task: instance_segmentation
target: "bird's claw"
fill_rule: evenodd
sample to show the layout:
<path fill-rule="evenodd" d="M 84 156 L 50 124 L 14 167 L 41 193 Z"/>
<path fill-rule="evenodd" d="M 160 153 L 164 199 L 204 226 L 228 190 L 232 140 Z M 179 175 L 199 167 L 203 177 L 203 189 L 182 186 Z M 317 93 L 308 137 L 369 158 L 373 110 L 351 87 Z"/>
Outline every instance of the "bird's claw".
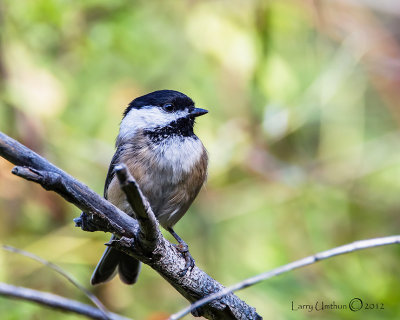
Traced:
<path fill-rule="evenodd" d="M 185 259 L 185 265 L 184 269 L 181 270 L 178 275 L 181 277 L 185 276 L 188 271 L 192 271 L 195 265 L 195 261 L 193 257 L 191 255 L 189 251 L 188 246 L 186 243 L 181 243 L 177 244 L 174 244 L 175 248 L 180 252 Z"/>

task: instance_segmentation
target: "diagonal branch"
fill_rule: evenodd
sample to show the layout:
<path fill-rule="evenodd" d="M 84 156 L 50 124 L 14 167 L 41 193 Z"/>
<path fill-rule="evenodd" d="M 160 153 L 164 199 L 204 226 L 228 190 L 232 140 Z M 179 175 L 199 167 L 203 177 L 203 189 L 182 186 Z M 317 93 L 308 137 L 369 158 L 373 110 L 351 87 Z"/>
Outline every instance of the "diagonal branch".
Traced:
<path fill-rule="evenodd" d="M 32 302 L 63 311 L 70 312 L 82 315 L 92 319 L 97 319 L 102 320 L 106 319 L 115 320 L 131 320 L 129 319 L 113 313 L 108 313 L 107 319 L 99 309 L 83 303 L 53 294 L 27 288 L 15 286 L 3 283 L 0 283 L 0 296 L 11 297 Z"/>
<path fill-rule="evenodd" d="M 138 185 L 123 163 L 115 167 L 115 171 L 121 186 L 133 211 L 136 215 L 140 230 L 139 235 L 140 236 L 139 241 L 145 243 L 145 247 L 149 249 L 150 252 L 155 249 L 161 235 L 156 218 L 151 208 L 149 203 L 142 193 Z"/>
<path fill-rule="evenodd" d="M 229 293 L 243 289 L 283 273 L 296 269 L 336 256 L 360 250 L 374 247 L 395 244 L 400 244 L 400 235 L 391 236 L 358 241 L 331 249 L 318 253 L 285 265 L 264 273 L 252 277 L 226 288 L 219 292 L 213 294 L 194 303 L 188 307 L 175 314 L 171 315 L 170 320 L 178 320 L 193 310 L 215 299 L 218 299 Z"/>
<path fill-rule="evenodd" d="M 109 202 L 95 193 L 86 186 L 32 151 L 6 135 L 0 132 L 0 155 L 18 166 L 11 171 L 19 176 L 39 184 L 47 190 L 54 191 L 87 213 L 77 220 L 77 225 L 89 231 L 100 230 L 116 234 L 122 240 L 114 241 L 110 244 L 145 263 L 155 270 L 165 279 L 183 296 L 191 303 L 209 295 L 225 289 L 222 285 L 196 266 L 184 276 L 180 278 L 179 273 L 185 266 L 185 260 L 175 247 L 166 240 L 158 229 L 159 236 L 153 237 L 155 242 L 154 249 L 149 248 L 143 239 L 151 239 L 151 226 L 142 221 L 140 227 L 138 221 L 124 213 Z M 233 294 L 228 294 L 222 298 L 211 302 L 196 311 L 196 315 L 201 315 L 210 319 L 261 319 L 253 307 L 249 306 Z M 146 209 L 145 200 L 141 196 L 142 205 Z M 155 221 L 157 230 L 159 222 Z"/>

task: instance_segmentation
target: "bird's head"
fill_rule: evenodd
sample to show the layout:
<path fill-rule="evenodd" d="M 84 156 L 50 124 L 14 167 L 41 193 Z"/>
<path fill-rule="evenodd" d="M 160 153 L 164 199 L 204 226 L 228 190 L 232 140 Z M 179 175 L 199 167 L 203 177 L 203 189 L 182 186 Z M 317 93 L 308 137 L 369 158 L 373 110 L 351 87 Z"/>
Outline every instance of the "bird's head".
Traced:
<path fill-rule="evenodd" d="M 159 90 L 142 96 L 135 99 L 129 104 L 125 111 L 121 122 L 118 140 L 122 141 L 126 141 L 133 137 L 139 131 L 143 132 L 148 135 L 155 141 L 167 138 L 174 135 L 185 136 L 193 135 L 194 118 L 206 114 L 207 110 L 195 107 L 193 100 L 181 92 L 170 90 Z"/>

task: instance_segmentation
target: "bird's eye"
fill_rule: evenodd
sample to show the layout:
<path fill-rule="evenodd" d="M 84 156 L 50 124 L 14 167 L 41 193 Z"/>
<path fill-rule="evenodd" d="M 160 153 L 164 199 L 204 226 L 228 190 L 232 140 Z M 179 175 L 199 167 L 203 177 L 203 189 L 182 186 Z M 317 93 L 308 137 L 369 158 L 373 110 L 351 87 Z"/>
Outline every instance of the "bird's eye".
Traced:
<path fill-rule="evenodd" d="M 174 111 L 175 109 L 173 104 L 169 103 L 165 104 L 164 104 L 162 108 L 163 108 L 163 110 L 170 113 Z"/>

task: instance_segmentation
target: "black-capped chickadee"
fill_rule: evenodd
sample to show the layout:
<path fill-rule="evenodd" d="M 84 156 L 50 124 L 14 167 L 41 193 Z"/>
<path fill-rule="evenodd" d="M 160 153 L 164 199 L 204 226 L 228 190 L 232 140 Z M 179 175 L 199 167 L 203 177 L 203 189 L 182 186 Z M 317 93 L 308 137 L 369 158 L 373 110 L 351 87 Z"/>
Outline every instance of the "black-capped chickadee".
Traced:
<path fill-rule="evenodd" d="M 135 215 L 120 187 L 113 168 L 120 163 L 124 163 L 137 182 L 145 196 L 148 200 L 155 215 L 161 225 L 172 234 L 179 243 L 179 247 L 186 258 L 186 265 L 182 274 L 194 266 L 194 262 L 189 253 L 185 242 L 176 234 L 172 228 L 185 213 L 199 192 L 206 179 L 208 160 L 207 152 L 199 138 L 193 132 L 194 123 L 196 117 L 206 114 L 207 110 L 196 108 L 193 101 L 187 96 L 177 91 L 169 90 L 161 90 L 144 95 L 133 100 L 125 110 L 116 142 L 116 151 L 112 159 L 105 182 L 104 197 L 124 212 L 134 217 Z M 136 282 L 140 269 L 140 261 L 115 249 L 109 247 L 105 251 L 92 276 L 91 283 L 95 285 L 112 279 L 118 270 L 119 275 L 122 281 L 128 284 L 132 284 Z"/>

